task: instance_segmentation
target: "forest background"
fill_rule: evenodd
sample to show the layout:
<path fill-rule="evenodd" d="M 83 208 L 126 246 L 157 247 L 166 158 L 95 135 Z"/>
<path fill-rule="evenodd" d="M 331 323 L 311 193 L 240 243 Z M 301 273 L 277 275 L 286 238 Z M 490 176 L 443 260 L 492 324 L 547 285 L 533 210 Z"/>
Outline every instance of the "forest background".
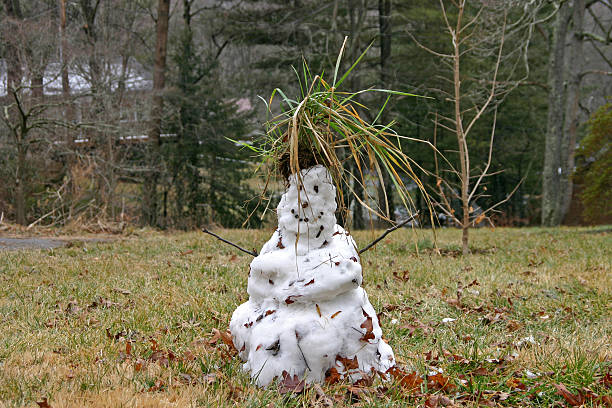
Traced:
<path fill-rule="evenodd" d="M 476 174 L 488 173 L 477 185 L 469 211 L 475 224 L 509 225 L 611 223 L 612 153 L 612 4 L 607 0 L 466 1 L 464 19 L 472 31 L 462 46 L 460 69 L 444 58 L 454 52 L 451 30 L 461 1 L 321 0 L 3 0 L 0 4 L 0 224 L 8 221 L 23 225 L 88 225 L 90 229 L 121 230 L 132 222 L 164 228 L 192 228 L 208 224 L 239 228 L 250 213 L 249 226 L 265 224 L 259 194 L 266 180 L 254 176 L 258 158 L 228 139 L 255 144 L 262 138 L 265 121 L 279 110 L 277 97 L 270 114 L 260 96 L 267 101 L 276 87 L 296 96 L 300 89 L 293 67 L 300 72 L 305 59 L 313 73 L 332 72 L 344 37 L 349 36 L 343 66 L 344 71 L 366 50 L 361 62 L 344 85 L 349 90 L 384 88 L 426 96 L 431 98 L 365 96 L 359 101 L 374 107 L 387 104 L 381 123 L 396 121 L 397 134 L 427 142 L 401 141 L 431 195 L 440 202 L 440 213 L 446 198 L 451 215 L 464 211 L 460 202 L 460 153 L 457 147 L 458 122 L 453 119 L 457 89 L 469 120 L 482 110 L 469 133 L 469 156 Z M 370 219 L 360 206 L 350 202 L 352 228 L 364 228 Z M 405 217 L 388 187 L 392 217 Z M 413 211 L 426 209 L 426 204 L 415 188 Z M 383 194 L 373 181 L 372 198 L 381 202 Z M 373 121 L 377 110 L 362 112 Z M 487 208 L 504 203 L 484 216 Z"/>

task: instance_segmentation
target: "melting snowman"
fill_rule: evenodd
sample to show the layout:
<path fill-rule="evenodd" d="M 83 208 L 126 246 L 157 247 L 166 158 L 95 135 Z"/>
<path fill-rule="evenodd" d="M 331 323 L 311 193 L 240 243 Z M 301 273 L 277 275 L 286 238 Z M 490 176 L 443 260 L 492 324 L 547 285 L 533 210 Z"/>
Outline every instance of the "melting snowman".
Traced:
<path fill-rule="evenodd" d="M 277 207 L 278 229 L 250 265 L 248 285 L 249 300 L 234 311 L 230 325 L 233 341 L 244 363 L 243 368 L 249 372 L 258 385 L 264 386 L 286 374 L 303 378 L 308 382 L 321 382 L 334 371 L 354 381 L 376 372 L 384 373 L 395 364 L 393 350 L 383 339 L 377 316 L 362 286 L 362 270 L 355 242 L 348 232 L 335 223 L 336 191 L 329 173 L 325 167 L 318 165 L 299 172 L 302 177 L 290 176 L 288 188 Z"/>

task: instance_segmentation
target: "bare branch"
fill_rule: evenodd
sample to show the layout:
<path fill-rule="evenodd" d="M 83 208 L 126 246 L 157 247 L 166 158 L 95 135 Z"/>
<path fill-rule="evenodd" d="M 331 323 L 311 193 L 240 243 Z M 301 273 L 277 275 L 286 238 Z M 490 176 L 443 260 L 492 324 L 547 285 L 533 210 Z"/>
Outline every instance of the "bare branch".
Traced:
<path fill-rule="evenodd" d="M 203 228 L 202 231 L 203 232 L 213 236 L 219 240 L 232 246 L 247 254 L 257 257 L 258 255 L 257 251 L 255 250 L 252 252 L 245 249 L 221 237 L 216 234 L 209 231 L 205 228 Z"/>
<path fill-rule="evenodd" d="M 472 127 L 480 117 L 489 105 L 493 99 L 495 95 L 495 89 L 497 85 L 497 77 L 500 65 L 502 53 L 505 37 L 502 30 L 502 35 L 499 49 L 497 61 L 495 65 L 490 94 L 487 100 L 484 105 L 480 108 L 474 118 L 470 122 L 467 128 L 464 133 L 466 137 Z M 504 11 L 504 29 L 506 25 L 506 19 L 507 15 Z"/>
<path fill-rule="evenodd" d="M 387 229 L 383 234 L 363 248 L 358 251 L 360 255 L 364 252 L 365 252 L 374 246 L 380 241 L 387 235 L 392 232 L 402 227 L 407 224 L 418 216 L 420 212 L 417 212 L 405 220 L 398 224 L 392 227 Z"/>
<path fill-rule="evenodd" d="M 486 175 L 490 166 L 492 159 L 492 155 L 494 138 L 496 126 L 497 114 L 497 108 L 496 106 L 494 113 L 490 142 L 489 143 L 489 149 L 487 162 L 484 169 L 481 173 L 478 179 L 472 188 L 472 192 L 468 195 L 468 201 L 471 201 L 480 184 L 482 180 Z"/>
<path fill-rule="evenodd" d="M 418 47 L 423 49 L 428 52 L 439 57 L 446 58 L 452 58 L 452 55 L 445 54 L 434 51 L 420 43 L 414 36 L 412 33 L 408 32 L 407 33 L 417 45 Z"/>
<path fill-rule="evenodd" d="M 590 71 L 585 71 L 581 73 L 580 74 L 581 77 L 592 74 L 595 74 L 608 76 L 612 76 L 612 72 L 611 71 L 595 70 L 588 70 Z"/>

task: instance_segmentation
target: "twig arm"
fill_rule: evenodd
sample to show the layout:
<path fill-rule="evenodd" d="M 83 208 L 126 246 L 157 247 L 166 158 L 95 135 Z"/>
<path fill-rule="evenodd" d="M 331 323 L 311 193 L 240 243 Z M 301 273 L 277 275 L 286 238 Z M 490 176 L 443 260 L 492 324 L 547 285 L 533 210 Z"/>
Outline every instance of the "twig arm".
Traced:
<path fill-rule="evenodd" d="M 390 228 L 389 228 L 380 236 L 365 247 L 364 248 L 359 250 L 358 253 L 361 254 L 374 246 L 385 237 L 390 233 L 402 227 L 408 223 L 413 220 L 419 215 L 420 211 L 413 215 L 402 222 Z"/>
<path fill-rule="evenodd" d="M 247 250 L 221 237 L 210 231 L 203 227 L 202 232 L 206 233 L 215 237 L 219 240 L 232 246 L 238 249 L 243 252 L 248 254 L 254 257 L 255 257 L 259 256 L 256 250 L 252 251 Z"/>

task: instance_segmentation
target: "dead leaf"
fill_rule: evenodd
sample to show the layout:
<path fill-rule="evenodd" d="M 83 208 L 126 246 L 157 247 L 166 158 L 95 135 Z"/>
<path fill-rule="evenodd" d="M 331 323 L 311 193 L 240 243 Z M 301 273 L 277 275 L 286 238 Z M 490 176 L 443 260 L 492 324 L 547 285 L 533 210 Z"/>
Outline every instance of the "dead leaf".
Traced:
<path fill-rule="evenodd" d="M 117 293 L 119 293 L 123 295 L 130 295 L 131 293 L 132 292 L 126 289 L 120 288 L 113 288 L 112 290 Z"/>
<path fill-rule="evenodd" d="M 408 270 L 404 270 L 401 274 L 401 275 L 397 272 L 393 272 L 393 274 L 394 278 L 400 281 L 406 282 L 409 281 L 409 272 Z"/>
<path fill-rule="evenodd" d="M 315 392 L 319 399 L 315 402 L 318 404 L 321 404 L 328 407 L 332 407 L 334 404 L 333 405 L 333 400 L 327 396 L 320 385 L 315 383 L 312 387 L 315 391 Z"/>
<path fill-rule="evenodd" d="M 359 326 L 367 331 L 366 332 L 363 336 L 362 336 L 360 340 L 363 341 L 367 342 L 372 339 L 372 341 L 375 337 L 373 331 L 373 322 L 372 318 L 363 311 L 363 313 L 366 318 L 366 320 Z"/>
<path fill-rule="evenodd" d="M 351 359 L 337 355 L 336 357 L 336 361 L 338 361 L 342 363 L 344 367 L 344 370 L 347 371 L 353 369 L 358 369 L 359 367 L 357 356 L 356 356 L 352 359 Z"/>
<path fill-rule="evenodd" d="M 364 388 L 370 387 L 373 383 L 374 381 L 374 375 L 370 375 L 362 371 L 360 371 L 362 377 L 353 383 L 353 385 L 357 387 Z"/>
<path fill-rule="evenodd" d="M 180 253 L 180 256 L 184 256 L 190 254 L 194 253 L 193 252 L 193 251 L 194 250 L 190 249 L 188 250 L 187 250 L 183 252 Z"/>
<path fill-rule="evenodd" d="M 463 307 L 460 298 L 449 298 L 444 301 L 448 304 L 459 309 L 462 309 Z"/>
<path fill-rule="evenodd" d="M 336 367 L 331 367 L 326 373 L 325 382 L 329 384 L 334 384 L 340 381 L 341 377 L 341 376 Z"/>
<path fill-rule="evenodd" d="M 583 405 L 584 401 L 584 397 L 580 394 L 576 395 L 572 394 L 565 386 L 564 384 L 557 384 L 553 383 L 553 386 L 557 389 L 557 394 L 562 396 L 570 406 L 578 406 Z"/>
<path fill-rule="evenodd" d="M 396 381 L 398 381 L 405 390 L 410 391 L 417 390 L 423 382 L 423 380 L 416 372 L 408 373 L 396 366 L 392 366 L 386 373 L 391 375 Z"/>
<path fill-rule="evenodd" d="M 162 366 L 167 367 L 169 364 L 169 359 L 167 353 L 163 351 L 159 350 L 154 352 L 149 356 L 149 360 L 153 362 L 157 362 Z"/>
<path fill-rule="evenodd" d="M 601 396 L 600 399 L 601 402 L 608 407 L 612 407 L 612 396 L 608 395 L 604 396 Z"/>
<path fill-rule="evenodd" d="M 205 374 L 202 378 L 202 382 L 209 385 L 214 383 L 220 376 L 220 374 L 218 373 L 208 373 L 210 374 Z"/>
<path fill-rule="evenodd" d="M 304 284 L 304 286 L 308 286 L 312 284 L 314 284 L 315 280 L 313 279 L 311 279 L 308 283 Z"/>
<path fill-rule="evenodd" d="M 48 401 L 47 397 L 43 397 L 41 401 L 38 401 L 36 402 L 39 407 L 42 408 L 52 408 Z"/>
<path fill-rule="evenodd" d="M 481 213 L 475 220 L 474 222 L 476 225 L 483 221 L 486 216 L 485 213 Z"/>
<path fill-rule="evenodd" d="M 75 300 L 71 300 L 68 304 L 66 308 L 65 312 L 69 314 L 74 314 L 78 313 L 81 309 L 78 305 L 78 304 Z"/>
<path fill-rule="evenodd" d="M 494 374 L 489 371 L 489 370 L 482 366 L 472 371 L 472 375 L 483 376 L 488 376 Z"/>
<path fill-rule="evenodd" d="M 191 376 L 191 375 L 184 373 L 179 373 L 179 379 L 182 383 L 187 384 L 191 384 L 194 382 L 195 382 Z"/>
<path fill-rule="evenodd" d="M 234 347 L 231 333 L 229 329 L 223 332 L 213 327 L 212 332 L 212 336 L 208 343 L 212 345 L 216 344 L 220 338 L 226 345 L 228 345 L 231 349 L 235 350 L 235 347 Z"/>
<path fill-rule="evenodd" d="M 295 300 L 291 298 L 295 298 L 300 297 L 303 295 L 291 295 L 285 299 L 285 303 L 288 305 L 296 302 L 295 301 Z"/>
<path fill-rule="evenodd" d="M 435 395 L 430 395 L 428 399 L 426 400 L 425 405 L 427 407 L 435 408 L 440 406 L 444 406 L 444 407 L 453 405 L 453 401 L 449 398 L 443 395 L 437 394 Z"/>
<path fill-rule="evenodd" d="M 511 389 L 516 389 L 523 390 L 523 391 L 527 389 L 526 385 L 521 382 L 518 378 L 511 378 L 506 381 L 506 385 Z"/>
<path fill-rule="evenodd" d="M 523 326 L 519 321 L 515 320 L 509 320 L 506 326 L 507 330 L 511 332 L 516 331 L 522 328 Z"/>
<path fill-rule="evenodd" d="M 341 311 L 339 311 L 335 312 L 335 313 L 331 315 L 331 319 L 335 318 L 337 315 L 341 313 Z"/>
<path fill-rule="evenodd" d="M 422 330 L 424 334 L 429 334 L 433 333 L 434 329 L 432 327 L 425 324 L 417 320 L 413 323 L 407 324 L 400 326 L 401 329 L 407 329 L 408 331 L 408 336 L 411 337 L 416 329 L 420 329 Z"/>
<path fill-rule="evenodd" d="M 138 372 L 142 370 L 145 363 L 145 361 L 141 359 L 137 359 L 134 363 L 134 371 Z"/>
<path fill-rule="evenodd" d="M 450 378 L 444 376 L 440 373 L 431 376 L 427 375 L 428 384 L 428 388 L 432 389 L 436 389 L 446 391 L 453 389 L 455 386 L 450 382 Z"/>
<path fill-rule="evenodd" d="M 191 350 L 185 350 L 183 354 L 183 361 L 192 361 L 196 360 L 196 357 Z"/>
<path fill-rule="evenodd" d="M 213 337 L 207 342 L 212 345 L 216 344 L 219 339 L 230 348 L 230 355 L 237 353 L 238 351 L 233 343 L 232 335 L 229 329 L 222 332 L 214 327 L 212 330 Z"/>
<path fill-rule="evenodd" d="M 150 387 L 149 387 L 148 391 L 151 392 L 155 392 L 161 390 L 165 385 L 163 381 L 159 379 L 155 382 L 155 384 Z"/>
<path fill-rule="evenodd" d="M 292 378 L 287 371 L 282 371 L 282 378 L 279 384 L 279 394 L 294 393 L 300 393 L 304 390 L 305 382 L 304 380 L 300 380 L 296 374 Z"/>
<path fill-rule="evenodd" d="M 321 311 L 319 305 L 317 304 L 315 304 L 317 312 L 320 318 L 321 317 L 322 317 Z"/>

